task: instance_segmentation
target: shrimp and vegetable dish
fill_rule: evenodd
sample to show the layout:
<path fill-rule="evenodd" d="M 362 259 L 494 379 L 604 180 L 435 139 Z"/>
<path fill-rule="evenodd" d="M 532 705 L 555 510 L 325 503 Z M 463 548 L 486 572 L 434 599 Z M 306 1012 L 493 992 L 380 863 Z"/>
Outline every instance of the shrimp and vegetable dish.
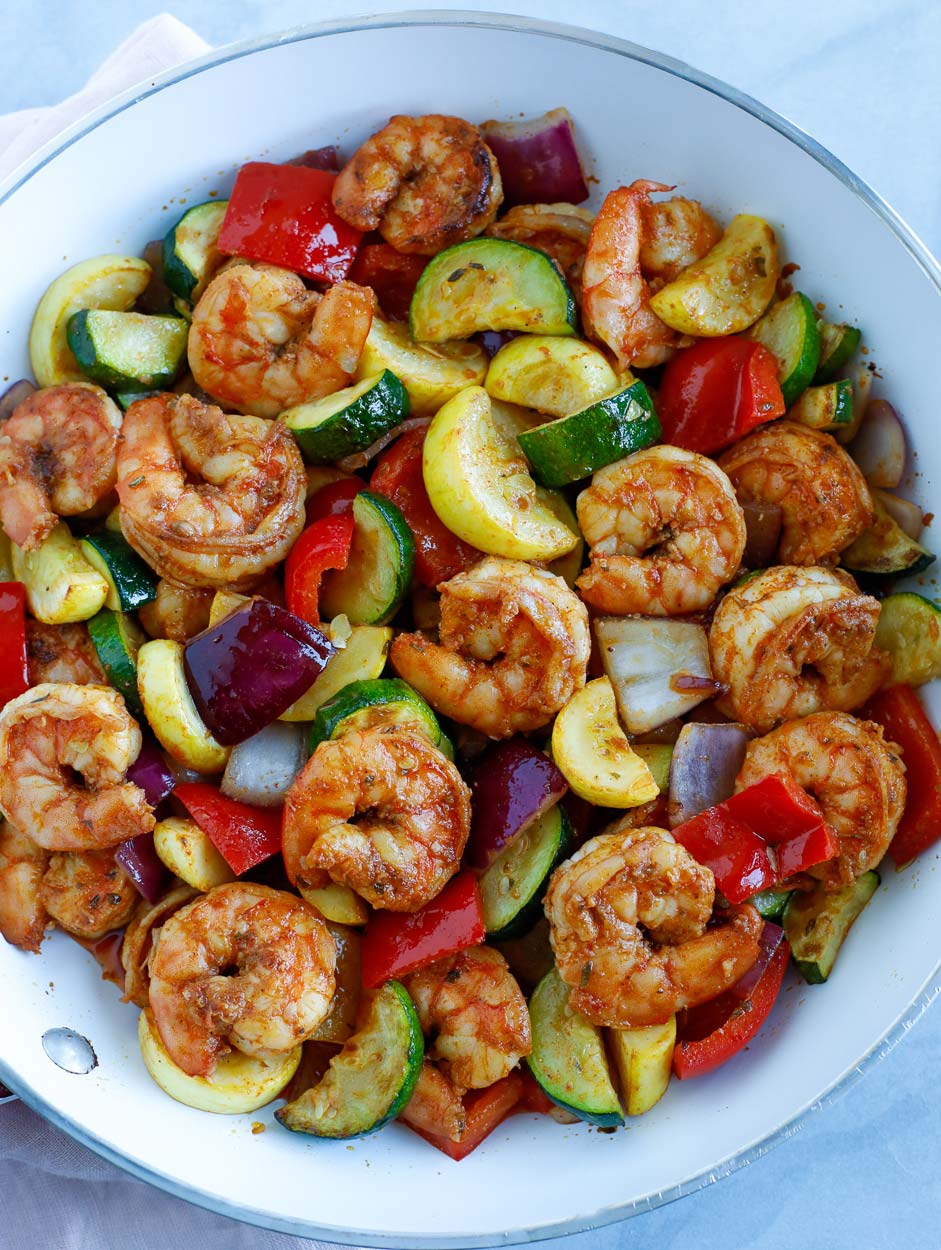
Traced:
<path fill-rule="evenodd" d="M 234 1115 L 275 1103 L 274 1119 L 291 1132 L 344 1141 L 396 1121 L 457 1161 L 514 1111 L 615 1128 L 726 1064 L 740 1080 L 762 1055 L 746 1053 L 790 977 L 815 985 L 851 972 L 839 954 L 891 860 L 901 871 L 941 838 L 941 746 L 915 690 L 941 675 L 941 607 L 897 582 L 930 568 L 920 508 L 904 496 L 908 452 L 902 419 L 872 388 L 860 332 L 793 285 L 799 269 L 757 204 L 724 214 L 640 169 L 591 203 L 567 112 L 524 124 L 396 114 L 343 160 L 335 147 L 238 169 L 230 195 L 192 206 L 140 255 L 92 257 L 59 275 L 40 299 L 28 340 L 34 379 L 14 383 L 0 404 L 0 935 L 33 954 L 55 928 L 83 943 L 138 1012 L 142 1061 L 158 1086 L 187 1107 Z"/>

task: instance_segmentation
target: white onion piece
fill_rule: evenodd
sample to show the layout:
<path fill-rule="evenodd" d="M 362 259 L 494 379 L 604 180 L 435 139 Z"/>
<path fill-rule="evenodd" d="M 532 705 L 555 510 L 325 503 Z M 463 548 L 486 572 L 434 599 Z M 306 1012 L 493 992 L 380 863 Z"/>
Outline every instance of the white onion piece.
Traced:
<path fill-rule="evenodd" d="M 735 724 L 705 724 L 691 723 L 685 725 L 678 736 L 671 761 L 668 813 L 670 827 L 674 828 L 732 795 L 735 779 L 742 765 L 750 735 L 743 725 Z"/>
<path fill-rule="evenodd" d="M 907 445 L 903 426 L 891 404 L 881 398 L 870 402 L 867 408 L 865 420 L 857 436 L 846 448 L 872 486 L 892 489 L 898 486 L 904 473 L 907 456 Z"/>
<path fill-rule="evenodd" d="M 307 724 L 275 721 L 256 734 L 233 747 L 220 786 L 223 793 L 236 800 L 261 806 L 278 806 L 283 803 L 290 785 L 309 757 L 308 740 L 310 730 Z"/>
<path fill-rule="evenodd" d="M 874 498 L 884 507 L 886 511 L 899 526 L 907 536 L 917 542 L 924 527 L 924 516 L 920 507 L 911 501 L 890 492 L 873 487 L 871 492 Z"/>
<path fill-rule="evenodd" d="M 595 628 L 605 670 L 613 684 L 621 719 L 631 734 L 644 734 L 670 720 L 681 716 L 719 691 L 711 670 L 706 630 L 694 622 L 634 617 L 597 619 Z"/>

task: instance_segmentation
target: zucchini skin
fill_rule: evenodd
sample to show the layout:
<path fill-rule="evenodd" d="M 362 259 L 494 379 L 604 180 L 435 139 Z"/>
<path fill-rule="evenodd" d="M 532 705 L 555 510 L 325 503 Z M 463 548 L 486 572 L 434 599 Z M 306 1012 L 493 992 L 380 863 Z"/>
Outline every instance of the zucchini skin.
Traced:
<path fill-rule="evenodd" d="M 290 409 L 281 415 L 298 443 L 305 462 L 311 464 L 331 464 L 353 453 L 364 450 L 407 418 L 409 413 L 408 393 L 399 378 L 389 370 L 385 370 L 371 380 L 369 388 L 352 397 L 351 402 L 323 419 L 315 420 L 316 414 L 345 393 L 341 391 L 322 400 Z M 365 383 L 358 383 L 354 387 L 346 388 L 347 393 L 359 390 Z"/>
<path fill-rule="evenodd" d="M 130 618 L 118 611 L 104 607 L 87 622 L 88 631 L 102 666 L 110 683 L 123 697 L 131 714 L 137 718 L 143 717 L 144 711 L 138 689 L 136 656 L 140 646 L 146 641 L 144 634 Z"/>
<path fill-rule="evenodd" d="M 130 545 L 122 535 L 103 528 L 81 540 L 86 559 L 105 577 L 110 587 L 106 606 L 115 611 L 129 612 L 155 600 L 157 596 L 157 579 L 152 570 Z"/>
<path fill-rule="evenodd" d="M 905 533 L 878 500 L 874 498 L 875 523 L 840 553 L 840 562 L 842 567 L 877 584 L 903 576 L 912 576 L 922 572 L 935 562 L 936 556 Z"/>
<path fill-rule="evenodd" d="M 571 853 L 574 841 L 574 832 L 567 814 L 560 805 L 556 805 L 509 845 L 486 870 L 479 882 L 483 901 L 484 916 L 488 941 L 500 941 L 523 936 L 532 928 L 542 913 L 542 900 L 548 886 L 549 880 L 556 867 Z M 497 928 L 491 929 L 488 924 L 487 878 L 491 875 L 498 876 L 504 865 L 514 860 L 513 849 L 517 849 L 516 859 L 523 855 L 523 872 L 518 872 L 514 879 L 515 883 L 529 889 L 525 896 L 520 898 L 517 910 Z M 540 854 L 548 838 L 555 841 L 555 848 L 541 876 L 534 881 L 531 874 L 524 878 L 524 872 Z M 552 828 L 539 837 L 540 827 L 551 814 L 558 822 L 558 829 Z M 517 844 L 532 834 L 538 838 L 537 844 L 518 849 Z"/>
<path fill-rule="evenodd" d="M 765 346 L 777 359 L 779 368 L 778 377 L 786 407 L 791 407 L 815 378 L 820 360 L 821 340 L 815 310 L 809 298 L 801 292 L 794 291 L 784 299 L 774 304 L 749 331 L 749 337 Z"/>
<path fill-rule="evenodd" d="M 347 722 L 365 710 L 387 708 L 391 721 L 398 724 L 400 720 L 411 726 L 419 724 L 421 729 L 436 747 L 441 743 L 442 734 L 436 716 L 424 699 L 400 678 L 381 678 L 353 682 L 343 688 L 330 700 L 318 709 L 311 728 L 310 749 L 312 753 L 320 743 L 341 735 Z"/>
<path fill-rule="evenodd" d="M 870 870 L 845 887 L 834 891 L 826 891 L 819 885 L 809 894 L 795 891 L 784 912 L 783 925 L 794 961 L 804 980 L 811 984 L 822 984 L 829 978 L 840 949 L 854 923 L 879 886 L 880 878 L 878 871 Z"/>
<path fill-rule="evenodd" d="M 821 344 L 819 364 L 812 380 L 814 385 L 834 381 L 842 368 L 848 364 L 859 347 L 861 340 L 861 331 L 856 327 L 845 324 L 821 323 L 819 328 Z"/>
<path fill-rule="evenodd" d="M 345 569 L 327 575 L 322 596 L 322 609 L 328 617 L 346 615 L 353 625 L 381 625 L 394 616 L 408 591 L 414 569 L 415 553 L 414 537 L 403 515 L 396 505 L 384 497 L 369 491 L 361 491 L 353 501 L 353 513 L 356 524 L 349 563 Z M 378 539 L 379 549 L 363 549 L 363 535 L 370 525 Z M 385 589 L 363 584 L 371 576 L 389 584 Z"/>

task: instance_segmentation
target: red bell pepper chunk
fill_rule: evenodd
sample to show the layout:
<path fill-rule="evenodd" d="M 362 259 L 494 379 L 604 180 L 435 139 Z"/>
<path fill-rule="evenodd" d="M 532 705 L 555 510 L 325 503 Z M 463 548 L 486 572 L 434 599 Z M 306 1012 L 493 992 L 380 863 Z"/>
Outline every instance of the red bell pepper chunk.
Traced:
<path fill-rule="evenodd" d="M 285 564 L 285 600 L 288 611 L 312 624 L 319 624 L 319 596 L 322 577 L 326 571 L 343 569 L 347 566 L 355 525 L 351 510 L 343 513 L 321 517 L 304 530 L 290 551 Z"/>
<path fill-rule="evenodd" d="M 458 1143 L 448 1137 L 411 1124 L 407 1125 L 432 1145 L 456 1161 L 462 1160 L 481 1144 L 518 1106 L 525 1093 L 522 1075 L 519 1071 L 514 1071 L 487 1088 L 469 1091 L 464 1097 L 463 1102 L 466 1120 L 466 1126 Z"/>
<path fill-rule="evenodd" d="M 786 409 L 777 376 L 777 361 L 762 344 L 738 337 L 701 340 L 677 353 L 664 369 L 656 404 L 664 442 L 709 455 L 733 443 L 758 425 L 783 415 Z"/>
<path fill-rule="evenodd" d="M 744 999 L 733 989 L 705 1004 L 682 1013 L 678 1021 L 678 1039 L 673 1056 L 673 1071 L 679 1079 L 686 1079 L 702 1075 L 714 1070 L 738 1052 L 754 1038 L 765 1022 L 778 996 L 787 966 L 790 952 L 789 944 L 782 936 L 765 968 Z"/>
<path fill-rule="evenodd" d="M 4 641 L 0 653 L 0 707 L 29 689 L 29 680 L 26 629 L 26 596 L 24 584 L 18 582 L 0 583 L 0 637 Z"/>
<path fill-rule="evenodd" d="M 419 279 L 428 262 L 428 257 L 403 254 L 387 243 L 369 243 L 361 247 L 349 273 L 350 280 L 373 289 L 381 309 L 386 316 L 399 321 L 407 321 L 412 297 Z"/>
<path fill-rule="evenodd" d="M 315 492 L 306 502 L 306 515 L 308 525 L 324 517 L 337 515 L 349 512 L 356 495 L 367 487 L 360 477 L 353 476 L 328 483 Z"/>
<path fill-rule="evenodd" d="M 239 170 L 221 228 L 218 245 L 221 253 L 274 264 L 294 271 L 317 281 L 335 283 L 346 278 L 359 246 L 361 233 L 341 219 L 333 208 L 332 192 L 336 174 L 326 171 L 297 165 L 250 162 Z"/>
<path fill-rule="evenodd" d="M 760 834 L 769 843 L 777 844 L 799 835 L 811 832 L 821 824 L 822 811 L 812 798 L 791 779 L 779 774 L 772 774 L 747 787 L 724 801 L 724 808 Z"/>
<path fill-rule="evenodd" d="M 476 564 L 482 553 L 453 534 L 433 511 L 423 479 L 422 452 L 426 429 L 421 428 L 407 431 L 378 460 L 370 481 L 370 488 L 394 502 L 402 512 L 415 538 L 416 550 L 416 577 L 424 585 L 432 588 Z"/>
<path fill-rule="evenodd" d="M 481 903 L 476 877 L 468 870 L 451 879 L 437 896 L 416 913 L 396 913 L 382 910 L 373 912 L 366 927 L 362 949 L 362 983 L 365 988 L 374 988 L 393 978 L 399 977 L 444 957 L 483 942 L 485 935 Z"/>
<path fill-rule="evenodd" d="M 897 831 L 889 847 L 889 852 L 898 867 L 903 867 L 941 838 L 941 743 L 916 693 L 909 686 L 895 685 L 876 694 L 864 707 L 862 715 L 882 725 L 886 739 L 899 747 L 906 767 L 907 794 L 905 806 Z"/>
<path fill-rule="evenodd" d="M 774 884 L 777 875 L 769 857 L 767 843 L 747 825 L 720 804 L 706 810 L 672 830 L 675 840 L 685 847 L 698 862 L 709 867 L 715 876 L 716 886 L 731 903 L 739 903 Z"/>
<path fill-rule="evenodd" d="M 182 783 L 175 787 L 174 796 L 180 800 L 198 826 L 203 830 L 237 876 L 263 862 L 281 850 L 281 809 L 260 808 L 234 800 L 224 795 L 213 785 L 206 783 Z"/>

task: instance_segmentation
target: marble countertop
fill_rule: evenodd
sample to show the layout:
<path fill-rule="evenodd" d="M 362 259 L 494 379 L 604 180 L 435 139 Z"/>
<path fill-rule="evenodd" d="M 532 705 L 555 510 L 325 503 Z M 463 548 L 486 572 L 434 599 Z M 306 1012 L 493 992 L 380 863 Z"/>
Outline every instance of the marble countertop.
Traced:
<path fill-rule="evenodd" d="M 936 253 L 941 252 L 941 81 L 936 68 L 941 39 L 941 7 L 922 0 L 833 0 L 814 6 L 778 0 L 713 0 L 708 6 L 689 0 L 658 6 L 628 0 L 584 0 L 576 9 L 561 0 L 505 0 L 511 11 L 605 30 L 663 51 L 734 84 L 781 112 L 832 150 L 892 204 Z M 927 1250 L 939 1244 L 936 1216 L 941 1200 L 941 1168 L 936 1144 L 941 1132 L 941 1084 L 930 1077 L 941 1048 L 941 1010 L 934 1008 L 902 1043 L 845 1094 L 810 1117 L 803 1129 L 757 1162 L 688 1198 L 620 1225 L 567 1238 L 565 1250 L 611 1250 L 615 1247 L 712 1250 L 779 1250 L 785 1245 L 832 1250 L 860 1250 L 885 1244 Z M 0 112 L 58 101 L 79 88 L 98 63 L 142 20 L 169 10 L 215 45 L 322 18 L 344 17 L 371 7 L 359 0 L 197 0 L 161 4 L 147 0 L 98 0 L 94 5 L 35 0 L 19 7 L 16 25 L 7 21 L 0 47 Z M 141 1187 L 126 1206 L 128 1221 L 147 1227 L 146 1250 L 199 1244 L 202 1250 L 299 1250 L 306 1243 L 233 1224 Z M 30 1180 L 38 1210 L 48 1203 L 75 1213 L 67 1228 L 37 1229 L 30 1250 L 121 1250 L 129 1244 L 115 1225 L 92 1224 L 109 1183 L 94 1185 L 37 1173 Z M 424 8 L 497 8 L 468 1 Z M 0 1193 L 18 1165 L 1 1164 Z M 88 1241 L 92 1227 L 111 1229 Z M 379 3 L 373 10 L 409 7 Z"/>

